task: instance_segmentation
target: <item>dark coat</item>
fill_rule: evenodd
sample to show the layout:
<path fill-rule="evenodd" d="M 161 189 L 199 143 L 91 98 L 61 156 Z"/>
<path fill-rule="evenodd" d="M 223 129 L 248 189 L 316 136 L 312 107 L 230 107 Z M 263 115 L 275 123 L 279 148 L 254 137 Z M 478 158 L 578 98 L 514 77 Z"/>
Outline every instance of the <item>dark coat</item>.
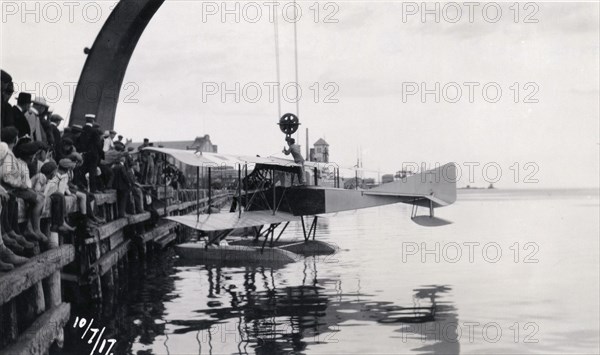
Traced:
<path fill-rule="evenodd" d="M 86 153 L 86 157 L 97 159 L 99 162 L 103 146 L 102 145 L 101 132 L 91 126 L 85 125 L 83 131 L 80 136 L 76 143 L 76 147 L 79 152 Z"/>
<path fill-rule="evenodd" d="M 10 126 L 14 126 L 14 118 L 13 107 L 7 102 L 2 102 L 0 110 L 1 116 L 1 128 L 4 128 Z"/>
<path fill-rule="evenodd" d="M 12 108 L 14 123 L 15 129 L 16 127 L 19 132 L 19 137 L 21 137 L 27 134 L 27 135 L 31 136 L 31 130 L 26 118 L 24 114 L 17 106 L 13 106 Z"/>
<path fill-rule="evenodd" d="M 130 191 L 133 186 L 133 181 L 131 180 L 126 168 L 123 164 L 117 163 L 114 164 L 112 169 L 113 173 L 113 188 L 118 191 Z"/>
<path fill-rule="evenodd" d="M 45 118 L 40 117 L 40 125 L 43 132 L 42 134 L 45 141 L 51 148 L 55 145 L 55 141 L 54 137 L 52 133 L 52 126 L 48 120 L 49 119 Z"/>
<path fill-rule="evenodd" d="M 54 149 L 55 152 L 58 152 L 60 147 L 61 138 L 61 134 L 57 126 L 50 124 L 50 131 L 49 138 L 51 135 L 52 139 L 52 145 Z M 50 138 L 49 140 L 49 145 L 50 143 Z"/>

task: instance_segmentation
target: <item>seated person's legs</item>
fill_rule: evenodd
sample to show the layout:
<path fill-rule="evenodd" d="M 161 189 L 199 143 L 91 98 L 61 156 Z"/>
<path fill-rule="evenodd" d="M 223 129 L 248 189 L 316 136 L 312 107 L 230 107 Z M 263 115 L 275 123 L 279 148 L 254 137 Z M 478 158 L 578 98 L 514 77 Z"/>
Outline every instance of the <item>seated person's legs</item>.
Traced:
<path fill-rule="evenodd" d="M 41 232 L 40 227 L 40 221 L 42 209 L 42 201 L 37 193 L 36 193 L 31 189 L 15 189 L 11 191 L 15 196 L 22 199 L 25 203 L 29 221 L 31 225 L 31 229 L 28 230 L 27 234 L 35 238 L 40 241 L 47 242 L 47 237 Z"/>

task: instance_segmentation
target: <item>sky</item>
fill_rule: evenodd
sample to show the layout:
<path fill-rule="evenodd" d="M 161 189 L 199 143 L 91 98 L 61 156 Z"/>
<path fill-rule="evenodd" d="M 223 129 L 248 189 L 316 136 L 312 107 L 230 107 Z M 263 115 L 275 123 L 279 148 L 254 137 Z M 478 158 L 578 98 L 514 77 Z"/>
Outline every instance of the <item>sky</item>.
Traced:
<path fill-rule="evenodd" d="M 461 3 L 429 3 L 389 1 L 298 1 L 301 11 L 296 23 L 299 85 L 303 93 L 298 105 L 293 101 L 295 80 L 293 4 L 282 1 L 275 12 L 278 24 L 281 87 L 289 89 L 281 104 L 281 113 L 297 113 L 302 123 L 297 138 L 305 150 L 305 131 L 308 127 L 310 144 L 323 137 L 330 145 L 330 160 L 342 166 L 352 167 L 360 156 L 364 168 L 384 174 L 409 167 L 457 162 L 461 179 L 459 185 L 487 186 L 491 182 L 502 188 L 598 187 L 600 171 L 599 9 L 598 2 L 478 3 L 472 8 Z M 277 126 L 279 115 L 277 95 L 269 96 L 277 77 L 274 17 L 265 2 L 244 2 L 234 3 L 167 0 L 155 15 L 137 45 L 125 77 L 116 116 L 115 130 L 136 142 L 147 136 L 152 141 L 190 140 L 208 133 L 221 152 L 268 155 L 281 154 L 285 138 Z M 75 86 L 86 58 L 82 48 L 91 46 L 115 2 L 2 1 L 0 66 L 11 74 L 18 89 L 47 97 L 56 112 L 67 118 Z"/>

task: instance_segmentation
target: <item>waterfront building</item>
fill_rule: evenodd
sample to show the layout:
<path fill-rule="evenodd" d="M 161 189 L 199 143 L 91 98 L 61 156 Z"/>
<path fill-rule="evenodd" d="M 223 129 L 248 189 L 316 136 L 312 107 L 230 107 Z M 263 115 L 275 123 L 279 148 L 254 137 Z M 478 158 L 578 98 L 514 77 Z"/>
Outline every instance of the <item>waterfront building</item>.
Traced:
<path fill-rule="evenodd" d="M 312 153 L 313 149 L 311 149 L 312 156 L 311 157 L 311 161 L 321 162 L 328 163 L 329 161 L 329 144 L 323 139 L 321 138 L 314 143 L 314 153 Z"/>

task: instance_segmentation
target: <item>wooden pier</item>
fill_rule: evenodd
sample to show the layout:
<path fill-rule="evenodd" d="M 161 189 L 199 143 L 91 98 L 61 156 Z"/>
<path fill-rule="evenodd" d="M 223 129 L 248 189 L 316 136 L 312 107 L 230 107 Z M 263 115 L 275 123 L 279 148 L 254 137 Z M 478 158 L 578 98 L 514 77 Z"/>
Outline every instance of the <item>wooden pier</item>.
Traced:
<path fill-rule="evenodd" d="M 90 229 L 80 228 L 75 232 L 64 235 L 49 232 L 49 212 L 44 213 L 42 223 L 50 239 L 49 249 L 33 257 L 25 264 L 5 273 L 0 273 L 0 354 L 46 354 L 52 345 L 61 347 L 64 339 L 64 328 L 71 315 L 71 305 L 63 300 L 66 288 L 74 290 L 73 302 L 102 301 L 103 295 L 111 292 L 120 273 L 125 272 L 130 258 L 144 258 L 148 250 L 160 250 L 177 240 L 182 240 L 183 231 L 176 223 L 158 218 L 168 215 L 181 215 L 197 211 L 202 212 L 211 206 L 222 206 L 232 195 L 226 191 L 213 191 L 211 198 L 207 198 L 205 190 L 176 190 L 158 186 L 155 191 L 159 201 L 155 218 L 148 212 L 118 218 L 116 204 L 117 200 L 114 192 L 95 194 L 97 214 L 105 219 L 106 223 Z M 66 196 L 68 214 L 76 212 L 78 207 L 75 197 Z M 19 222 L 25 222 L 23 204 L 19 201 Z"/>

